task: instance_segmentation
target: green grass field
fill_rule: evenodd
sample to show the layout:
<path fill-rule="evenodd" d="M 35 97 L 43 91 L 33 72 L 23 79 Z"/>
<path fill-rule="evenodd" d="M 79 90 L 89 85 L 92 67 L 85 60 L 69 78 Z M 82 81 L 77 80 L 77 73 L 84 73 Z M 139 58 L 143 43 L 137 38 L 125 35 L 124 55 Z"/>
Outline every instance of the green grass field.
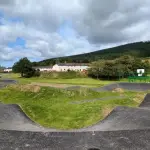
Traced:
<path fill-rule="evenodd" d="M 48 79 L 35 77 L 31 78 L 22 78 L 21 79 L 20 74 L 17 74 L 11 73 L 9 74 L 2 74 L 3 78 L 7 78 L 14 79 L 18 81 L 19 81 L 19 83 L 23 84 L 27 84 L 35 82 L 40 83 L 47 83 L 62 84 L 80 85 L 96 86 L 102 86 L 116 82 L 123 82 L 128 80 L 126 79 L 119 81 L 112 81 L 104 80 L 100 80 L 89 78 L 81 78 L 65 79 Z"/>
<path fill-rule="evenodd" d="M 45 127 L 48 127 L 62 129 L 77 129 L 89 126 L 94 124 L 103 119 L 117 106 L 123 106 L 136 107 L 140 104 L 144 97 L 146 93 L 142 92 L 138 92 L 124 91 L 123 93 L 115 92 L 95 92 L 86 88 L 82 88 L 76 91 L 72 89 L 72 91 L 54 88 L 30 85 L 28 84 L 35 83 L 44 83 L 57 84 L 80 85 L 85 85 L 88 87 L 92 86 L 94 87 L 98 87 L 117 82 L 124 82 L 128 79 L 124 79 L 120 81 L 108 81 L 98 80 L 90 78 L 85 78 L 63 79 L 56 79 L 34 78 L 20 78 L 20 75 L 11 73 L 12 74 L 2 74 L 2 79 L 6 78 L 9 79 L 13 79 L 18 80 L 19 84 L 15 86 L 10 86 L 6 88 L 0 90 L 0 99 L 3 103 L 10 104 L 19 104 L 25 113 L 34 121 L 40 124 Z M 107 98 L 107 100 L 101 101 L 100 100 L 91 102 L 74 104 L 73 102 L 81 102 L 83 101 L 96 99 L 99 98 Z M 117 98 L 115 98 L 121 96 L 123 97 Z"/>
<path fill-rule="evenodd" d="M 48 127 L 62 129 L 76 129 L 89 126 L 94 124 L 101 120 L 111 112 L 111 110 L 117 106 L 125 106 L 136 107 L 140 104 L 146 93 L 142 92 L 136 92 L 124 91 L 124 93 L 114 92 L 116 93 L 110 92 L 95 92 L 90 90 L 86 88 L 83 88 L 77 91 L 69 91 L 61 89 L 50 88 L 44 87 L 31 87 L 28 85 L 18 85 L 14 86 L 10 86 L 6 88 L 0 90 L 0 99 L 3 103 L 10 104 L 19 104 L 23 110 L 31 119 L 45 127 Z M 78 101 L 89 100 L 97 98 L 103 98 L 105 97 L 111 97 L 107 100 L 101 101 L 88 102 L 83 104 L 73 104 L 70 102 Z M 126 98 L 117 99 L 112 97 L 121 95 Z M 94 84 L 97 84 L 96 80 Z M 88 79 L 88 83 L 90 83 L 89 81 Z M 93 79 L 92 82 L 93 84 Z"/>

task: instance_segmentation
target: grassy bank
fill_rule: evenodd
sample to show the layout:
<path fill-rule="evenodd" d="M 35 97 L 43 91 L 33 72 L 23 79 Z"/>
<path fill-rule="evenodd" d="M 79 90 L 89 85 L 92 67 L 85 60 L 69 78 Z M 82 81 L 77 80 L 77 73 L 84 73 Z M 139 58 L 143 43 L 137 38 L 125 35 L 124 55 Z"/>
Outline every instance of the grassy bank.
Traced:
<path fill-rule="evenodd" d="M 138 106 L 142 99 L 144 98 L 145 94 L 144 92 L 125 92 L 121 93 L 117 92 L 102 92 L 98 93 L 84 88 L 77 91 L 70 91 L 59 89 L 50 88 L 34 86 L 22 85 L 16 85 L 18 86 L 13 86 L 5 88 L 0 90 L 0 99 L 4 103 L 8 104 L 12 103 L 21 105 L 24 111 L 31 119 L 45 127 L 49 127 L 61 129 L 76 129 L 88 126 L 94 124 L 109 114 L 114 107 L 119 106 L 129 106 L 134 107 Z M 71 104 L 71 102 L 77 101 L 88 100 L 98 98 L 103 98 L 106 97 L 111 97 L 107 100 L 103 101 L 99 101 L 89 102 L 82 104 Z M 112 97 L 120 96 L 120 95 L 126 97 L 118 99 Z"/>

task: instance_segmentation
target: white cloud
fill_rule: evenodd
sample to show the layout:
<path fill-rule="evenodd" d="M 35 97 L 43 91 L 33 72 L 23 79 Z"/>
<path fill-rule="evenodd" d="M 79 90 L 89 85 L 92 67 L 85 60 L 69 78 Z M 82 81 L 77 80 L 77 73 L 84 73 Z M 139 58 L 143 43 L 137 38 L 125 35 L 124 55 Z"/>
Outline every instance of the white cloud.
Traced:
<path fill-rule="evenodd" d="M 150 14 L 149 10 L 150 8 L 150 0 L 113 0 L 112 2 L 108 0 L 54 0 L 56 1 L 50 0 L 45 1 L 39 0 L 19 0 L 0 0 L 0 9 L 4 14 L 4 18 L 0 17 L 0 22 L 5 25 L 0 25 L 0 60 L 12 60 L 16 58 L 26 56 L 32 58 L 39 58 L 43 59 L 48 58 L 88 52 L 94 50 L 108 47 L 113 46 L 124 43 L 143 40 L 149 40 L 150 36 L 149 35 L 150 30 L 149 28 L 150 24 L 149 20 Z M 73 25 L 70 27 L 76 34 L 76 35 L 66 38 L 57 31 L 63 26 L 61 25 L 68 21 Z M 15 41 L 16 37 L 23 37 L 26 41 L 26 47 L 24 48 L 20 47 L 16 48 L 8 48 L 7 43 L 11 41 Z M 11 22 L 7 19 L 10 17 L 17 17 L 21 18 L 22 22 Z"/>

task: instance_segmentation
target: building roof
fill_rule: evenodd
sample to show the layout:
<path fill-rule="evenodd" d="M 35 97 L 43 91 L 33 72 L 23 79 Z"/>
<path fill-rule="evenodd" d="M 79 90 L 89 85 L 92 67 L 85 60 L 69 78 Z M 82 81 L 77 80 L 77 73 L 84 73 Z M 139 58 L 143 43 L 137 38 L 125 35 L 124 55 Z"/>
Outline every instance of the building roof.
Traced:
<path fill-rule="evenodd" d="M 10 67 L 6 68 L 3 69 L 13 69 Z"/>
<path fill-rule="evenodd" d="M 87 63 L 60 63 L 56 65 L 60 66 L 89 66 L 89 64 Z"/>
<path fill-rule="evenodd" d="M 32 68 L 38 69 L 41 68 L 52 69 L 53 66 L 36 66 Z"/>

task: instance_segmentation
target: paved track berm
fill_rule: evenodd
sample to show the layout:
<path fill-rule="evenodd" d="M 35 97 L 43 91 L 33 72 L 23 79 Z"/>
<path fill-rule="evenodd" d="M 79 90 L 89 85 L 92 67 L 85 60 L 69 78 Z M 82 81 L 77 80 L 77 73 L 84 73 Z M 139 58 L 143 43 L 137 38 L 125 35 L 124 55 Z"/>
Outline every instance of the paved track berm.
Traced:
<path fill-rule="evenodd" d="M 93 88 L 93 90 L 98 91 L 111 91 L 117 88 L 120 88 L 125 90 L 138 91 L 145 91 L 150 90 L 150 83 L 129 83 L 123 82 L 125 83 L 121 82 L 123 83 L 116 83 L 104 86 L 104 87 L 97 88 Z"/>

